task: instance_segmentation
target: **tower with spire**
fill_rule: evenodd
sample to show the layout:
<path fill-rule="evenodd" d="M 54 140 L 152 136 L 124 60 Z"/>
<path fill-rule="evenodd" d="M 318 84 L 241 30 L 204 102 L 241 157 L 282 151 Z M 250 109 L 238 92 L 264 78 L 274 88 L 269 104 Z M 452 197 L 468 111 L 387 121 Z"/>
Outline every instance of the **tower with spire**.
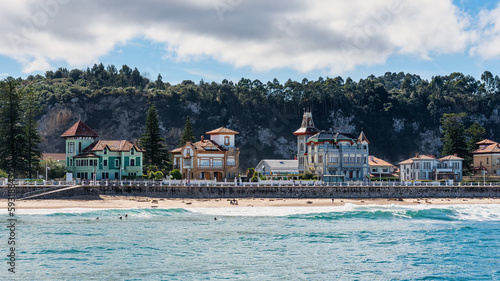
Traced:
<path fill-rule="evenodd" d="M 310 172 L 314 174 L 321 180 L 328 182 L 364 181 L 369 173 L 369 141 L 362 130 L 358 137 L 350 133 L 327 131 L 320 131 L 314 125 L 312 114 L 310 111 L 305 111 L 303 117 L 301 127 L 293 133 L 297 138 L 297 149 L 298 169 L 300 173 Z"/>
<path fill-rule="evenodd" d="M 293 134 L 297 137 L 297 153 L 298 167 L 299 173 L 305 173 L 305 162 L 306 164 L 305 158 L 307 154 L 306 151 L 306 141 L 309 137 L 318 133 L 319 131 L 314 125 L 312 114 L 311 112 L 304 109 L 303 120 L 300 128 L 296 130 Z"/>

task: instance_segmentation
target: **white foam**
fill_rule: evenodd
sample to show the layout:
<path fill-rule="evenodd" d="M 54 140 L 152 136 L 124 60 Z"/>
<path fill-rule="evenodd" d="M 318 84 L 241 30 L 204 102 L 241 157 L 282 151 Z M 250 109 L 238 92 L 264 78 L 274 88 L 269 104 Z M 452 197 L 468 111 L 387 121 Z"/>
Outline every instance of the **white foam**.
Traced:
<path fill-rule="evenodd" d="M 368 212 L 374 212 L 381 211 L 390 212 L 395 216 L 407 218 L 412 218 L 405 213 L 408 211 L 413 211 L 437 209 L 446 209 L 451 210 L 456 214 L 456 218 L 460 220 L 489 221 L 500 221 L 500 204 L 476 204 L 466 205 L 462 204 L 458 205 L 371 205 L 364 205 L 346 204 L 343 206 L 303 207 L 246 207 L 204 208 L 184 208 L 192 212 L 217 216 L 285 216 L 303 214 L 361 211 Z"/>

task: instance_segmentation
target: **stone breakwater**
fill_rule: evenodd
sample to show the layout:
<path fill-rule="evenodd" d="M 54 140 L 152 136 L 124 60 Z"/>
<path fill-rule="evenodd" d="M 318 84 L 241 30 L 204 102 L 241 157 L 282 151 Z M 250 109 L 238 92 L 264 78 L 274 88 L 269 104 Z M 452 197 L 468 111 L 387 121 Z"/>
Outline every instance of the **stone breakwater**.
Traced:
<path fill-rule="evenodd" d="M 401 186 L 316 186 L 312 187 L 286 186 L 279 187 L 275 186 L 250 187 L 232 186 L 219 187 L 201 186 L 157 186 L 134 185 L 130 186 L 79 186 L 73 189 L 40 196 L 36 199 L 46 199 L 65 198 L 77 196 L 119 195 L 144 196 L 171 198 L 253 198 L 351 198 L 458 198 L 493 197 L 500 197 L 500 186 Z M 35 190 L 34 187 L 18 186 L 16 190 L 17 198 L 22 198 L 25 193 Z M 0 198 L 7 198 L 7 188 L 1 188 Z"/>

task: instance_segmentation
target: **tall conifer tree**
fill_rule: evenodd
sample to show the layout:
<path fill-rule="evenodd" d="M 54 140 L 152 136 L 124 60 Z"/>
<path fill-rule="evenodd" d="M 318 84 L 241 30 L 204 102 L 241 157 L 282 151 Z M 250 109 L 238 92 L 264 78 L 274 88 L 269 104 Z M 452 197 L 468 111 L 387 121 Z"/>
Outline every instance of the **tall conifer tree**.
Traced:
<path fill-rule="evenodd" d="M 165 147 L 163 143 L 164 139 L 160 137 L 160 131 L 158 117 L 158 113 L 154 104 L 148 110 L 146 123 L 145 130 L 140 141 L 142 147 L 145 151 L 143 155 L 144 155 L 144 163 L 145 167 L 152 165 L 160 167 L 166 164 L 168 160 L 168 155 Z"/>
<path fill-rule="evenodd" d="M 8 171 L 10 177 L 17 177 L 23 172 L 27 170 L 25 155 L 26 138 L 23 126 L 21 99 L 22 101 L 21 92 L 17 91 L 18 82 L 13 77 L 9 77 L 0 82 L 0 165 L 1 169 Z"/>
<path fill-rule="evenodd" d="M 444 135 L 442 139 L 443 143 L 443 147 L 442 156 L 457 154 L 457 156 L 462 158 L 466 158 L 467 152 L 467 146 L 465 134 L 465 128 L 462 120 L 466 117 L 466 113 L 460 113 L 456 114 L 452 113 L 453 114 L 443 114 L 441 121 L 443 131 Z"/>
<path fill-rule="evenodd" d="M 26 144 L 25 148 L 24 157 L 26 160 L 27 170 L 28 174 L 28 178 L 32 178 L 36 168 L 39 162 L 42 155 L 41 151 L 38 145 L 41 141 L 41 138 L 37 130 L 38 124 L 37 120 L 35 118 L 39 111 L 39 107 L 37 102 L 37 98 L 33 90 L 30 86 L 24 94 L 24 99 L 23 106 L 25 119 L 24 132 L 26 140 Z"/>
<path fill-rule="evenodd" d="M 190 118 L 191 117 L 187 116 L 183 132 L 182 133 L 179 145 L 182 147 L 183 146 L 189 141 L 194 141 L 195 139 Z"/>

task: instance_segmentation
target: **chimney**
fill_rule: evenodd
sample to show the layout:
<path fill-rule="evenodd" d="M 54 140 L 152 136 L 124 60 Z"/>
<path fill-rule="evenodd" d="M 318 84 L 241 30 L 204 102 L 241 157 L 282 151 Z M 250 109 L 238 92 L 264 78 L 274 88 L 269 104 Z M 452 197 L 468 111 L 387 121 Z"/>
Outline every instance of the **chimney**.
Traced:
<path fill-rule="evenodd" d="M 201 138 L 201 142 L 205 141 L 204 140 L 204 136 L 202 134 Z"/>
<path fill-rule="evenodd" d="M 374 161 L 374 156 L 372 155 L 370 156 L 369 157 L 370 161 Z"/>
<path fill-rule="evenodd" d="M 454 153 L 454 156 L 458 157 L 458 154 L 456 153 Z"/>
<path fill-rule="evenodd" d="M 417 157 L 419 157 L 419 153 L 417 153 L 419 152 L 415 153 L 415 157 L 419 158 Z"/>

